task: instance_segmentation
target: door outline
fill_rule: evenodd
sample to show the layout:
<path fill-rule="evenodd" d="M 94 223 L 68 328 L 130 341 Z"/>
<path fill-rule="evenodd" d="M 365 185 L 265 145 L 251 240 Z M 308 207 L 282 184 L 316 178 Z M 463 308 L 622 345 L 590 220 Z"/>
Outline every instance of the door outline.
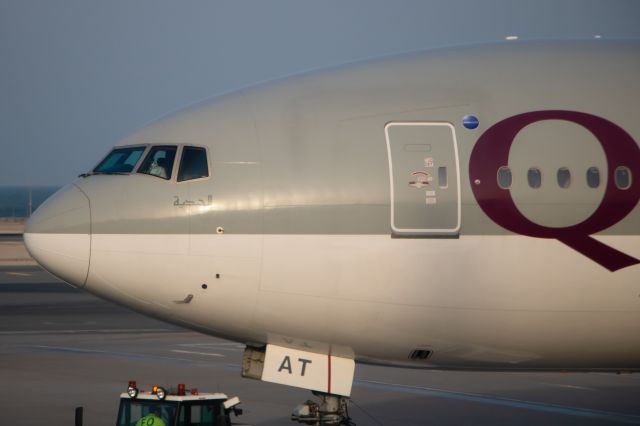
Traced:
<path fill-rule="evenodd" d="M 393 234 L 403 235 L 412 236 L 411 235 L 424 237 L 450 235 L 458 235 L 461 225 L 461 184 L 459 158 L 455 128 L 451 123 L 438 121 L 428 122 L 410 122 L 397 121 L 393 122 L 389 122 L 384 126 L 387 149 L 389 172 L 390 194 L 390 223 Z M 456 227 L 448 229 L 413 229 L 399 228 L 395 226 L 395 218 L 394 209 L 395 205 L 393 171 L 391 144 L 389 136 L 389 128 L 393 126 L 444 126 L 449 128 L 451 132 L 455 162 L 455 173 L 457 181 L 456 187 L 457 193 L 457 210 Z"/>

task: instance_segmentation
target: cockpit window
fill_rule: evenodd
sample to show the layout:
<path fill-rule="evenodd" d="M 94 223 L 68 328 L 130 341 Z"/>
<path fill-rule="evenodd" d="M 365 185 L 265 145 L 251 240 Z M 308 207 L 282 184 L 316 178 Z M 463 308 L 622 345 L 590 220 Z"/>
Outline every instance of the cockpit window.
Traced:
<path fill-rule="evenodd" d="M 146 148 L 142 146 L 140 147 L 117 148 L 112 150 L 99 164 L 93 171 L 95 173 L 130 173 L 134 168 Z"/>
<path fill-rule="evenodd" d="M 206 150 L 204 148 L 185 146 L 183 149 L 177 181 L 179 182 L 201 178 L 210 176 L 208 167 Z"/>
<path fill-rule="evenodd" d="M 146 174 L 162 178 L 167 180 L 171 178 L 177 147 L 175 146 L 153 146 L 150 150 L 139 169 L 138 168 L 138 173 Z"/>

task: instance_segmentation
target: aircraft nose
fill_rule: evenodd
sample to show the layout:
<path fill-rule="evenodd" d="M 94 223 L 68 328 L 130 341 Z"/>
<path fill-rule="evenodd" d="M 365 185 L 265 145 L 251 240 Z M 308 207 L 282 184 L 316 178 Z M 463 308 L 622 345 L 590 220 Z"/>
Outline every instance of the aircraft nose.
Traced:
<path fill-rule="evenodd" d="M 53 195 L 35 211 L 26 224 L 23 235 L 26 248 L 34 259 L 45 269 L 54 275 L 74 286 L 81 287 L 86 283 L 88 273 L 90 256 L 90 208 L 89 199 L 83 191 L 75 185 L 71 184 L 64 187 Z"/>

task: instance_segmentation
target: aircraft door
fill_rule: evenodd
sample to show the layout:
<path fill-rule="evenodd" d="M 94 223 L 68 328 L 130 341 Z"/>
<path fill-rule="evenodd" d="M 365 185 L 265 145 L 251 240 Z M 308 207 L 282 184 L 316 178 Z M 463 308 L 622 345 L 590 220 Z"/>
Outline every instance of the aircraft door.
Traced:
<path fill-rule="evenodd" d="M 390 122 L 385 127 L 385 132 L 389 164 L 390 184 L 391 224 L 392 234 L 398 236 L 428 237 L 433 236 L 457 236 L 460 228 L 460 178 L 458 153 L 454 126 L 446 122 Z"/>

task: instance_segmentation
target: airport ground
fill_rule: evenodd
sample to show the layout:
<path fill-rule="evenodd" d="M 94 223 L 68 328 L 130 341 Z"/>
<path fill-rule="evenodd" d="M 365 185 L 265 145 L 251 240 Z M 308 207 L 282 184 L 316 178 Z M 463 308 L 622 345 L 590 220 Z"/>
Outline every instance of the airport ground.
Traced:
<path fill-rule="evenodd" d="M 64 284 L 7 247 L 13 261 L 0 260 L 0 425 L 73 425 L 75 407 L 84 406 L 85 426 L 115 425 L 119 394 L 125 390 L 128 380 L 135 379 L 141 386 L 186 384 L 204 391 L 218 391 L 241 398 L 244 414 L 237 421 L 255 425 L 287 425 L 292 407 L 312 398 L 309 391 L 240 378 L 241 345 L 189 331 L 148 318 L 98 299 Z M 357 365 L 350 413 L 356 425 L 528 425 L 573 424 L 577 425 L 640 424 L 640 375 L 591 373 L 500 373 L 428 371 Z M 1 237 L 0 246 L 16 242 L 16 238 Z"/>

